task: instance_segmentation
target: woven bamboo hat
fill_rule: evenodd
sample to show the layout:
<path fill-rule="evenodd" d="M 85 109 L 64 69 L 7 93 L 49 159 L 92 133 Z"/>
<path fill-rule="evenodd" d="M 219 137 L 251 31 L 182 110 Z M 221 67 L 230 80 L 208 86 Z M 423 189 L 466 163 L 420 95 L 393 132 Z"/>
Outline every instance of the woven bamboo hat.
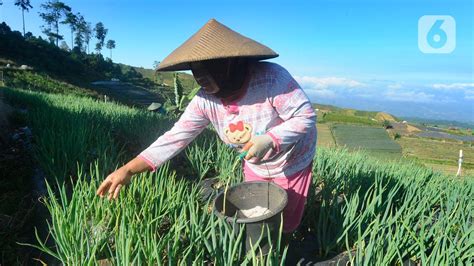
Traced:
<path fill-rule="evenodd" d="M 153 102 L 147 109 L 147 110 L 152 111 L 158 110 L 158 109 L 162 107 L 162 104 L 161 103 Z"/>
<path fill-rule="evenodd" d="M 204 26 L 170 54 L 160 63 L 156 70 L 159 71 L 168 71 L 187 70 L 191 69 L 190 63 L 199 61 L 230 58 L 243 57 L 252 58 L 258 60 L 273 58 L 279 55 L 266 46 L 244 36 L 234 31 L 215 20 L 211 18 Z"/>

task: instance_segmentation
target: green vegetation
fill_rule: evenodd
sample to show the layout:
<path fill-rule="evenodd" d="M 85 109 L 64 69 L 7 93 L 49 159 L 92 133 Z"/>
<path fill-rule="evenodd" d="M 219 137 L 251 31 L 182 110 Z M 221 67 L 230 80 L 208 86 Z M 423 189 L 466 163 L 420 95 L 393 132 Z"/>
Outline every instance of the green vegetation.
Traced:
<path fill-rule="evenodd" d="M 172 88 L 174 80 L 174 72 L 157 72 L 152 69 L 148 69 L 140 67 L 132 67 L 122 64 L 118 64 L 122 69 L 123 72 L 127 72 L 128 69 L 133 68 L 137 72 L 144 78 L 148 80 L 153 81 L 153 83 L 157 85 L 156 90 L 160 90 Z M 194 88 L 198 85 L 195 81 L 193 76 L 189 74 L 184 72 L 180 72 L 179 75 L 180 80 L 184 88 L 184 92 L 186 93 L 190 92 L 191 88 Z"/>
<path fill-rule="evenodd" d="M 335 122 L 342 123 L 357 124 L 375 126 L 381 125 L 381 123 L 373 118 L 366 116 L 357 116 L 352 112 L 343 109 L 334 111 L 330 111 L 324 110 L 323 112 L 320 108 L 320 112 L 318 112 L 318 122 L 321 123 Z"/>
<path fill-rule="evenodd" d="M 198 204 L 199 191 L 196 183 L 181 176 L 211 177 L 218 176 L 222 181 L 241 182 L 242 172 L 232 170 L 236 155 L 213 136 L 205 133 L 178 158 L 154 173 L 138 175 L 117 201 L 110 202 L 94 195 L 100 181 L 118 165 L 134 155 L 173 123 L 162 116 L 118 105 L 70 95 L 56 95 L 7 89 L 5 93 L 8 101 L 28 108 L 28 120 L 31 125 L 35 140 L 35 156 L 47 173 L 50 186 L 48 198 L 43 199 L 51 215 L 50 236 L 55 242 L 54 247 L 43 244 L 47 236 L 38 234 L 38 248 L 54 256 L 65 264 L 95 264 L 98 260 L 106 259 L 115 264 L 187 264 L 207 262 L 217 264 L 256 264 L 277 265 L 286 259 L 278 255 L 282 247 L 276 246 L 274 252 L 265 259 L 259 259 L 257 254 L 243 254 L 241 236 L 234 233 L 230 225 L 218 219 L 210 211 L 210 202 Z M 382 265 L 399 264 L 410 259 L 422 264 L 467 264 L 474 250 L 474 229 L 472 212 L 465 211 L 473 209 L 474 183 L 472 178 L 454 179 L 413 164 L 383 163 L 360 153 L 349 153 L 345 150 L 319 148 L 313 167 L 313 182 L 302 227 L 296 235 L 315 232 L 320 248 L 313 253 L 323 260 L 345 250 L 355 251 L 352 261 L 357 264 Z M 373 136 L 375 142 L 381 141 L 380 132 L 373 132 L 368 129 L 356 129 L 338 125 L 335 131 L 357 130 Z M 323 189 L 319 195 L 313 194 L 317 186 Z M 334 199 L 340 195 L 344 198 L 344 203 Z"/>
<path fill-rule="evenodd" d="M 24 37 L 18 32 L 12 30 L 4 23 L 0 23 L 0 37 L 2 40 L 0 43 L 0 58 L 11 60 L 18 65 L 27 65 L 33 68 L 37 73 L 46 74 L 54 78 L 68 82 L 77 85 L 87 87 L 90 82 L 114 77 L 126 80 L 127 78 L 120 68 L 109 60 L 105 60 L 101 54 L 89 54 L 76 50 L 70 51 L 65 51 L 39 37 L 28 34 Z"/>
<path fill-rule="evenodd" d="M 0 43 L 0 67 L 4 67 L 7 63 L 11 65 L 11 70 L 14 70 L 21 65 L 26 65 L 32 68 L 34 73 L 53 79 L 76 86 L 86 88 L 90 88 L 90 83 L 99 80 L 109 80 L 112 78 L 116 78 L 124 82 L 129 82 L 160 94 L 166 98 L 173 97 L 173 77 L 174 73 L 157 73 L 161 80 L 157 81 L 154 76 L 154 71 L 146 69 L 128 66 L 121 64 L 115 64 L 110 59 L 106 59 L 100 54 L 89 54 L 79 48 L 71 51 L 66 51 L 47 41 L 28 33 L 24 38 L 19 32 L 13 31 L 4 23 L 0 23 L 0 37 L 2 40 Z M 189 93 L 196 85 L 192 76 L 181 72 L 180 77 L 185 94 Z M 14 77 L 19 79 L 20 72 Z M 5 68 L 1 70 L 9 71 Z"/>
<path fill-rule="evenodd" d="M 391 139 L 383 128 L 379 128 L 362 126 L 352 125 L 336 124 L 332 126 L 332 131 L 337 145 L 349 148 L 351 150 L 365 150 L 370 154 L 378 157 L 389 158 L 401 158 L 401 149 L 400 145 Z"/>
<path fill-rule="evenodd" d="M 96 92 L 89 90 L 70 84 L 66 82 L 62 82 L 52 78 L 46 74 L 37 73 L 33 71 L 27 70 L 5 69 L 4 72 L 5 86 L 12 87 L 21 88 L 34 91 L 40 91 L 52 93 L 74 94 L 79 96 L 83 95 L 84 96 L 98 97 L 98 94 Z"/>
<path fill-rule="evenodd" d="M 26 107 L 28 111 L 28 123 L 37 136 L 42 136 L 36 142 L 37 151 L 35 155 L 42 168 L 51 179 L 62 181 L 69 176 L 70 171 L 77 168 L 77 161 L 84 162 L 86 167 L 95 160 L 100 160 L 105 169 L 110 170 L 114 169 L 117 163 L 124 163 L 123 154 L 124 150 L 128 150 L 132 154 L 138 152 L 152 142 L 160 134 L 171 127 L 172 123 L 168 118 L 143 110 L 134 109 L 113 103 L 108 103 L 84 97 L 79 97 L 72 95 L 66 95 L 19 91 L 15 92 L 5 88 L 5 97 L 14 106 Z"/>
<path fill-rule="evenodd" d="M 458 141 L 451 141 L 436 139 L 432 139 L 416 137 L 403 137 L 396 141 L 402 146 L 403 154 L 405 157 L 413 159 L 429 165 L 434 168 L 443 170 L 454 175 L 457 170 L 459 154 L 459 150 L 463 150 L 464 154 L 464 160 L 463 164 L 464 174 L 474 174 L 474 146 Z"/>
<path fill-rule="evenodd" d="M 47 41 L 28 33 L 24 38 L 19 32 L 11 31 L 7 24 L 1 23 L 0 28 L 0 67 L 4 73 L 5 86 L 7 86 L 31 90 L 58 93 L 65 93 L 79 95 L 87 95 L 96 98 L 100 97 L 97 92 L 104 92 L 100 88 L 91 86 L 91 81 L 117 79 L 124 83 L 128 83 L 150 92 L 145 95 L 155 94 L 150 97 L 156 99 L 163 104 L 168 100 L 173 103 L 175 99 L 173 84 L 173 73 L 158 73 L 166 82 L 171 77 L 170 85 L 158 84 L 154 79 L 144 78 L 140 71 L 149 74 L 154 71 L 114 63 L 108 59 L 104 59 L 101 54 L 87 54 L 83 48 L 81 42 L 87 42 L 87 36 L 79 35 L 87 33 L 87 29 L 75 28 L 76 37 L 82 37 L 82 41 L 76 41 L 76 48 L 71 51 L 66 51 Z M 189 96 L 195 93 L 195 83 L 191 75 L 184 73 L 180 73 L 180 81 L 182 92 L 187 97 L 182 97 L 181 107 L 187 103 Z M 95 28 L 101 32 L 102 38 L 106 30 L 103 25 Z M 112 98 L 133 105 L 135 104 L 121 97 Z M 20 65 L 28 65 L 27 69 L 20 69 Z M 10 67 L 5 67 L 8 63 Z"/>
<path fill-rule="evenodd" d="M 319 119 L 320 123 L 332 122 L 349 123 L 353 124 L 372 125 L 379 125 L 381 124 L 377 121 L 371 120 L 370 118 L 364 117 L 360 117 L 352 115 L 348 115 L 343 113 L 330 112 L 330 113 L 323 114 L 321 118 L 321 115 Z"/>
<path fill-rule="evenodd" d="M 474 124 L 472 123 L 463 122 L 446 120 L 426 119 L 414 117 L 403 117 L 402 119 L 413 122 L 418 124 L 436 127 L 445 128 L 453 127 L 462 128 L 469 128 L 473 129 L 474 128 Z"/>
<path fill-rule="evenodd" d="M 335 142 L 331 131 L 330 124 L 328 123 L 325 123 L 321 124 L 317 124 L 317 146 L 320 147 L 333 147 L 335 146 Z"/>

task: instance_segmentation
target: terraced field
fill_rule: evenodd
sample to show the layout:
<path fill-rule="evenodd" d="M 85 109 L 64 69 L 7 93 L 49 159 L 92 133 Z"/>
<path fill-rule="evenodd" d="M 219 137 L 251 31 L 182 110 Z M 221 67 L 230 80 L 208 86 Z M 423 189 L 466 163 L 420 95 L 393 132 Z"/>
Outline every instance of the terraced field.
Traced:
<path fill-rule="evenodd" d="M 331 132 L 330 125 L 328 124 L 317 124 L 317 130 L 318 134 L 317 139 L 317 147 L 334 147 L 335 145 L 334 139 Z"/>
<path fill-rule="evenodd" d="M 474 147 L 459 141 L 452 141 L 414 137 L 403 137 L 396 141 L 403 147 L 403 155 L 408 158 L 413 158 L 421 162 L 431 168 L 442 171 L 446 173 L 453 174 L 457 173 L 459 150 L 463 150 L 464 154 L 463 171 L 463 175 L 470 174 L 474 174 Z"/>
<path fill-rule="evenodd" d="M 362 150 L 372 155 L 376 155 L 380 158 L 391 158 L 395 159 L 401 157 L 401 148 L 399 144 L 390 138 L 385 129 L 381 128 L 343 124 L 336 124 L 332 126 L 332 130 L 337 146 L 342 146 L 347 148 L 350 150 Z"/>

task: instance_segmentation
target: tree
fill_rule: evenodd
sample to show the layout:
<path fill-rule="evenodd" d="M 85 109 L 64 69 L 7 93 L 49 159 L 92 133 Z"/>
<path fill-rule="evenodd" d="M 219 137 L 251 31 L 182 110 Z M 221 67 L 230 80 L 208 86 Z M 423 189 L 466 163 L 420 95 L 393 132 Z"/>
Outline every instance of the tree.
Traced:
<path fill-rule="evenodd" d="M 43 32 L 48 38 L 51 42 L 55 42 L 57 47 L 59 44 L 59 40 L 63 40 L 63 36 L 59 34 L 59 26 L 60 20 L 63 16 L 69 12 L 71 12 L 71 8 L 62 2 L 55 0 L 51 0 L 41 5 L 41 7 L 46 11 L 43 13 L 39 13 L 40 17 L 45 21 L 46 25 L 42 26 Z"/>
<path fill-rule="evenodd" d="M 59 47 L 61 49 L 65 51 L 70 51 L 70 49 L 66 42 L 65 41 L 61 41 L 61 43 Z"/>
<path fill-rule="evenodd" d="M 106 48 L 110 50 L 110 58 L 112 61 L 112 49 L 115 49 L 116 47 L 116 45 L 115 40 L 108 40 L 106 44 Z"/>
<path fill-rule="evenodd" d="M 77 15 L 76 32 L 74 40 L 75 47 L 77 47 L 78 51 L 83 52 L 84 52 L 85 48 L 84 50 L 85 37 L 87 28 L 87 23 L 84 18 L 79 12 Z"/>
<path fill-rule="evenodd" d="M 33 8 L 30 2 L 30 0 L 15 0 L 15 5 L 20 7 L 22 11 L 23 30 L 23 36 L 25 36 L 25 26 L 24 13 L 25 9 L 27 11 L 29 11 L 30 8 Z M 0 5 L 2 4 L 0 1 Z"/>
<path fill-rule="evenodd" d="M 71 47 L 74 47 L 74 43 L 73 40 L 74 32 L 77 30 L 78 26 L 78 16 L 81 13 L 78 13 L 78 15 L 76 15 L 70 11 L 65 14 L 65 19 L 60 23 L 63 24 L 68 24 L 71 30 Z"/>
<path fill-rule="evenodd" d="M 75 43 L 81 52 L 89 52 L 89 45 L 91 37 L 92 32 L 92 28 L 90 22 L 86 22 L 83 16 L 79 14 L 77 16 L 77 28 L 75 40 Z"/>
<path fill-rule="evenodd" d="M 84 34 L 84 40 L 87 45 L 87 53 L 89 53 L 90 42 L 92 35 L 92 26 L 90 22 L 87 22 Z"/>
<path fill-rule="evenodd" d="M 105 28 L 102 22 L 98 22 L 94 28 L 95 36 L 98 41 L 96 44 L 96 47 L 95 49 L 99 54 L 102 49 L 104 45 L 105 39 L 108 32 L 108 29 Z"/>

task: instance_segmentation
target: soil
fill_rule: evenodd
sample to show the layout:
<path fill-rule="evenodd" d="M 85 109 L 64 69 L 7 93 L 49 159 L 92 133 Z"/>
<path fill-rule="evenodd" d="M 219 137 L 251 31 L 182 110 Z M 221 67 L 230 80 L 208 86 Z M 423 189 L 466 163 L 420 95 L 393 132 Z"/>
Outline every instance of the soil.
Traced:
<path fill-rule="evenodd" d="M 143 88 L 126 83 L 118 81 L 97 81 L 92 84 L 99 93 L 104 94 L 113 99 L 131 105 L 144 107 L 148 107 L 151 103 L 155 102 L 162 103 L 163 99 L 157 94 L 151 92 Z"/>
<path fill-rule="evenodd" d="M 375 119 L 378 121 L 382 121 L 386 120 L 392 122 L 396 122 L 396 119 L 391 115 L 387 113 L 381 112 L 380 112 L 376 114 Z"/>
<path fill-rule="evenodd" d="M 35 258 L 52 264 L 52 260 L 46 257 L 34 248 L 17 244 L 22 243 L 36 244 L 35 229 L 36 227 L 40 236 L 45 236 L 47 231 L 47 211 L 38 199 L 45 194 L 44 190 L 38 188 L 34 181 L 39 172 L 36 168 L 31 152 L 31 131 L 22 119 L 12 119 L 12 115 L 18 111 L 4 101 L 2 88 L 0 88 L 0 240 L 0 265 L 29 265 L 34 263 Z"/>

